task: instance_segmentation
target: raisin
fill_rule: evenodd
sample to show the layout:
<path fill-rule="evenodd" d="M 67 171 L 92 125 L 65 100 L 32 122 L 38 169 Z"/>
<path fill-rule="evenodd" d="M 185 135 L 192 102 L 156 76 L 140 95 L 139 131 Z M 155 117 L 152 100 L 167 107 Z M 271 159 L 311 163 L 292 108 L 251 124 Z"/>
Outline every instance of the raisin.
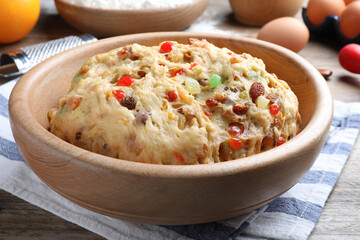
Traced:
<path fill-rule="evenodd" d="M 273 149 L 274 143 L 274 138 L 271 136 L 266 135 L 262 140 L 261 147 L 261 149 L 262 151 L 271 149 L 272 147 Z"/>
<path fill-rule="evenodd" d="M 279 112 L 274 118 L 274 125 L 278 128 L 276 129 L 281 130 L 283 127 L 284 123 L 283 116 L 281 112 Z"/>
<path fill-rule="evenodd" d="M 144 71 L 141 70 L 136 73 L 140 76 L 138 77 L 142 78 L 146 76 L 144 75 L 148 74 Z"/>
<path fill-rule="evenodd" d="M 185 52 L 183 58 L 185 62 L 189 63 L 193 62 L 194 57 L 192 55 L 190 51 L 186 51 L 188 52 Z M 192 69 L 190 66 L 190 70 Z"/>
<path fill-rule="evenodd" d="M 200 78 L 199 83 L 202 87 L 205 87 L 209 85 L 209 80 L 207 79 L 201 79 Z"/>
<path fill-rule="evenodd" d="M 251 85 L 249 93 L 251 98 L 254 103 L 258 97 L 265 94 L 265 89 L 262 83 L 258 82 L 256 82 Z"/>
<path fill-rule="evenodd" d="M 273 104 L 277 102 L 279 98 L 280 97 L 276 94 L 274 93 L 270 93 L 268 94 L 267 94 L 266 98 L 269 99 L 271 104 Z"/>
<path fill-rule="evenodd" d="M 136 55 L 133 53 L 133 51 L 131 47 L 129 50 L 130 54 L 129 59 L 133 61 L 135 61 L 139 59 L 141 57 Z"/>
<path fill-rule="evenodd" d="M 136 122 L 141 123 L 145 125 L 147 120 L 150 115 L 151 117 L 151 112 L 149 111 L 142 111 L 144 112 L 140 112 L 136 114 Z"/>
<path fill-rule="evenodd" d="M 242 124 L 238 123 L 233 123 L 229 124 L 229 125 L 227 130 L 230 135 L 230 136 L 234 137 L 238 137 L 242 134 L 243 134 L 245 128 Z"/>
<path fill-rule="evenodd" d="M 206 105 L 210 107 L 217 106 L 219 101 L 214 98 L 210 98 L 206 100 Z"/>
<path fill-rule="evenodd" d="M 247 113 L 249 109 L 249 107 L 248 106 L 234 105 L 233 108 L 233 112 L 238 115 L 243 115 Z"/>
<path fill-rule="evenodd" d="M 128 96 L 124 97 L 121 101 L 121 105 L 129 109 L 130 110 L 136 109 L 135 108 L 136 104 L 136 100 L 132 97 L 131 96 Z"/>
<path fill-rule="evenodd" d="M 232 152 L 232 149 L 231 151 L 230 146 L 228 142 L 222 142 L 219 147 L 219 157 L 221 162 L 230 160 Z"/>
<path fill-rule="evenodd" d="M 75 141 L 81 140 L 80 139 L 82 136 L 82 132 L 77 132 L 75 136 Z"/>
<path fill-rule="evenodd" d="M 212 112 L 211 112 L 207 109 L 203 109 L 204 114 L 208 117 L 211 117 L 212 116 Z"/>
<path fill-rule="evenodd" d="M 214 95 L 215 99 L 222 103 L 224 103 L 228 98 L 227 94 L 223 92 L 215 92 Z"/>

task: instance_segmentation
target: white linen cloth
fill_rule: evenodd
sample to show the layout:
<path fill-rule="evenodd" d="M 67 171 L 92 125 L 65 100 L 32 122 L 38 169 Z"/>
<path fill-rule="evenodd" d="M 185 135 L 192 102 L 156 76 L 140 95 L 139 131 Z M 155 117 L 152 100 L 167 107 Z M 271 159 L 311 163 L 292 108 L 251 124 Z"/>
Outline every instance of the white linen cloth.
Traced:
<path fill-rule="evenodd" d="M 348 157 L 358 134 L 360 126 L 360 103 L 346 103 L 334 100 L 334 116 L 330 133 L 325 145 L 313 166 L 297 184 L 287 192 L 267 205 L 253 212 L 231 219 L 215 222 L 191 225 L 165 226 L 130 222 L 102 215 L 83 208 L 71 202 L 59 195 L 42 182 L 32 171 L 24 161 L 17 148 L 11 132 L 8 116 L 8 99 L 16 80 L 0 86 L 0 188 L 6 191 L 67 220 L 109 239 L 202 239 L 262 239 L 266 238 L 277 239 L 307 239 L 313 229 Z"/>

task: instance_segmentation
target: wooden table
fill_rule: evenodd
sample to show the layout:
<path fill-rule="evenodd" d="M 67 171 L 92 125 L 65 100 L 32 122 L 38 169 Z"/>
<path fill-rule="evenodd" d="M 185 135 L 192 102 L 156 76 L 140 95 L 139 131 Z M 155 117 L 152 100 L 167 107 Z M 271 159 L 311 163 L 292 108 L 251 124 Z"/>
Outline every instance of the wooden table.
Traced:
<path fill-rule="evenodd" d="M 360 239 L 360 137 L 356 143 L 339 179 L 325 206 L 319 221 L 309 239 Z M 0 239 L 103 239 L 97 235 L 28 203 L 0 189 Z M 337 56 L 339 49 L 335 44 L 327 40 L 311 39 L 306 47 L 299 54 L 318 68 L 332 69 L 333 73 L 329 80 L 328 84 L 335 99 L 346 101 L 360 101 L 360 75 L 352 74 L 343 69 L 338 63 Z M 42 0 L 42 9 L 40 18 L 34 30 L 24 39 L 17 43 L 6 45 L 0 45 L 0 53 L 6 52 L 24 46 L 72 35 L 82 34 L 64 22 L 58 14 L 52 0 Z M 259 28 L 249 27 L 236 23 L 231 13 L 231 9 L 228 1 L 209 0 L 209 7 L 213 16 L 204 16 L 202 18 L 221 19 L 218 29 L 237 32 L 244 36 L 251 37 L 256 37 Z M 296 17 L 301 18 L 299 13 Z"/>

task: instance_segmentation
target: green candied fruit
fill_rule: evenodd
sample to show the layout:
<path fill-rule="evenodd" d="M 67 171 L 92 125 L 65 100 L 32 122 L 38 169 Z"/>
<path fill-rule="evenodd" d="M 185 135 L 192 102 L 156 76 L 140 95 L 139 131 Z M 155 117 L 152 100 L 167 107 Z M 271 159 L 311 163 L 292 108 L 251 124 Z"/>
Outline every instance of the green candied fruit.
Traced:
<path fill-rule="evenodd" d="M 62 115 L 66 110 L 66 105 L 59 111 L 59 115 Z"/>
<path fill-rule="evenodd" d="M 219 75 L 215 74 L 212 74 L 211 78 L 210 79 L 209 84 L 210 88 L 214 88 L 220 84 L 222 79 Z"/>
<path fill-rule="evenodd" d="M 82 75 L 83 74 L 78 73 L 73 77 L 72 82 L 72 84 L 77 84 L 79 81 Z"/>
<path fill-rule="evenodd" d="M 262 78 L 260 71 L 258 71 L 250 70 L 248 74 L 247 75 L 249 79 L 249 80 L 258 81 L 256 80 L 261 80 Z"/>

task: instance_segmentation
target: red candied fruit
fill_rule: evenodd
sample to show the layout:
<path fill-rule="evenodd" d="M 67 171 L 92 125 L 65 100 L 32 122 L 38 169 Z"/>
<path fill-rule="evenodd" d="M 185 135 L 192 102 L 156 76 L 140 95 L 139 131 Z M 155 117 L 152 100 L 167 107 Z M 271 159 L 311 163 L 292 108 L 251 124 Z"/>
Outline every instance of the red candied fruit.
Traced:
<path fill-rule="evenodd" d="M 124 48 L 119 51 L 116 53 L 120 56 L 126 54 L 127 54 L 127 49 Z"/>
<path fill-rule="evenodd" d="M 189 69 L 192 70 L 195 66 L 200 65 L 198 63 L 194 62 L 192 63 L 191 64 Z"/>
<path fill-rule="evenodd" d="M 184 158 L 181 154 L 177 153 L 174 154 L 174 155 L 178 162 L 183 163 L 185 162 Z"/>
<path fill-rule="evenodd" d="M 178 96 L 177 95 L 175 90 L 174 90 L 167 92 L 167 94 L 166 99 L 170 102 L 172 102 L 176 100 Z"/>
<path fill-rule="evenodd" d="M 280 110 L 278 105 L 274 103 L 275 104 L 271 104 L 270 107 L 270 113 L 273 115 L 277 115 L 279 111 Z"/>
<path fill-rule="evenodd" d="M 113 90 L 112 92 L 115 97 L 118 101 L 121 101 L 126 95 L 126 93 L 124 91 L 120 90 Z"/>
<path fill-rule="evenodd" d="M 116 86 L 130 86 L 135 80 L 135 78 L 127 76 L 122 76 L 118 81 L 116 84 Z"/>
<path fill-rule="evenodd" d="M 242 143 L 241 139 L 235 138 L 231 138 L 233 137 L 229 138 L 229 143 L 231 147 L 235 150 L 239 150 L 239 149 L 243 148 L 243 141 Z"/>
<path fill-rule="evenodd" d="M 170 77 L 174 77 L 178 75 L 182 75 L 186 73 L 187 72 L 183 69 L 180 69 L 172 73 Z"/>
<path fill-rule="evenodd" d="M 281 136 L 280 136 L 277 141 L 276 146 L 279 146 L 285 143 L 287 141 Z"/>
<path fill-rule="evenodd" d="M 244 132 L 244 126 L 238 123 L 233 123 L 229 124 L 229 125 L 227 130 L 230 135 L 230 136 L 234 137 L 238 137 L 240 135 Z"/>
<path fill-rule="evenodd" d="M 171 42 L 167 42 L 163 43 L 160 47 L 160 52 L 163 53 L 168 53 L 172 51 L 174 47 L 174 44 Z"/>

